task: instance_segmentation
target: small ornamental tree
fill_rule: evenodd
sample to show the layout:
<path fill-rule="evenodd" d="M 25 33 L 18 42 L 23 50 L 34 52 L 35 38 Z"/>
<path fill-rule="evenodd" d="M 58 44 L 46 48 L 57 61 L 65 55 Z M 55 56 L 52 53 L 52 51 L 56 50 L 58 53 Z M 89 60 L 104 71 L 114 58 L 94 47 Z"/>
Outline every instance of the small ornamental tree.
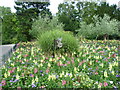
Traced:
<path fill-rule="evenodd" d="M 114 19 L 110 19 L 110 17 L 109 16 L 105 14 L 103 18 L 96 16 L 93 17 L 95 24 L 91 24 L 87 25 L 86 23 L 81 22 L 80 27 L 82 27 L 78 30 L 76 31 L 78 31 L 78 35 L 81 35 L 85 37 L 86 38 L 91 38 L 92 36 L 92 38 L 96 37 L 97 40 L 98 36 L 103 36 L 105 41 L 107 39 L 109 35 L 117 34 L 119 37 L 120 32 L 119 34 L 118 24 L 119 22 L 118 21 Z"/>
<path fill-rule="evenodd" d="M 42 18 L 40 15 L 38 18 L 33 24 L 32 26 L 32 30 L 30 32 L 31 35 L 33 35 L 33 37 L 37 38 L 39 34 L 40 35 L 44 33 L 44 32 L 52 30 L 57 30 L 55 29 L 59 30 L 63 30 L 63 24 L 59 22 L 57 16 L 53 16 L 53 17 L 51 20 L 50 17 L 46 15 L 45 18 Z"/>

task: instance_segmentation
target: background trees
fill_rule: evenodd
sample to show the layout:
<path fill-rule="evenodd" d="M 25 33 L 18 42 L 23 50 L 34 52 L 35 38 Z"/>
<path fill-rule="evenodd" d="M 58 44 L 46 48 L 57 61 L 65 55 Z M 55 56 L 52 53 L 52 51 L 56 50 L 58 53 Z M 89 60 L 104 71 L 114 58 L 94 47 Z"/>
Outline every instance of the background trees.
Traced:
<path fill-rule="evenodd" d="M 57 12 L 59 19 L 59 21 L 65 24 L 64 29 L 65 30 L 71 31 L 75 33 L 78 33 L 74 31 L 78 30 L 77 29 L 81 28 L 81 22 L 85 22 L 86 24 L 86 26 L 87 24 L 89 28 L 88 28 L 90 32 L 91 32 L 89 25 L 90 24 L 94 24 L 92 23 L 96 24 L 95 20 L 94 20 L 93 16 L 98 15 L 98 17 L 99 17 L 103 18 L 104 16 L 104 14 L 106 14 L 110 16 L 110 20 L 115 19 L 119 21 L 120 21 L 120 9 L 116 7 L 118 6 L 114 5 L 109 5 L 109 3 L 103 2 L 78 2 L 74 3 L 76 2 L 72 2 L 70 3 L 66 3 L 60 4 L 58 8 L 59 10 L 58 14 Z M 116 34 L 112 34 L 114 35 L 110 35 L 110 39 L 120 39 L 120 37 Z M 100 37 L 98 37 L 98 39 L 103 39 Z M 87 26 L 86 27 L 87 29 Z"/>
<path fill-rule="evenodd" d="M 63 23 L 64 25 L 64 30 L 66 31 L 70 31 L 75 32 L 75 30 L 79 28 L 79 22 L 77 18 L 77 10 L 75 9 L 74 2 L 70 4 L 66 2 L 67 3 L 60 4 L 58 8 L 58 13 L 57 13 L 59 21 Z"/>
<path fill-rule="evenodd" d="M 37 20 L 37 18 L 39 15 L 43 17 L 47 14 L 48 15 L 51 17 L 52 14 L 51 13 L 47 7 L 51 4 L 47 2 L 15 2 L 17 6 L 15 6 L 16 11 L 17 9 L 16 15 L 17 13 L 17 19 L 19 20 L 20 24 L 21 28 L 20 26 L 23 35 L 25 35 L 27 40 L 31 40 L 32 38 L 30 37 L 33 37 L 29 34 L 29 30 L 33 29 L 32 28 L 32 23 L 33 23 L 36 18 Z"/>
<path fill-rule="evenodd" d="M 46 14 L 50 16 L 48 17 L 52 17 L 52 15 L 48 8 L 47 7 L 51 4 L 47 2 L 15 2 L 16 6 L 15 4 L 16 13 L 11 13 L 11 12 L 10 8 L 5 7 L 1 7 L 2 14 L 1 15 L 3 16 L 2 29 L 2 44 L 15 43 L 22 41 L 29 41 L 33 39 L 33 38 L 29 33 L 29 32 L 32 28 L 32 25 L 36 18 L 37 20 L 38 16 L 41 16 L 43 18 L 44 18 Z"/>
<path fill-rule="evenodd" d="M 16 43 L 22 41 L 30 41 L 36 37 L 32 32 L 36 26 L 32 24 L 37 20 L 35 19 L 39 19 L 39 15 L 41 18 L 39 22 L 41 25 L 35 24 L 37 25 L 45 31 L 49 29 L 52 29 L 52 27 L 57 28 L 53 26 L 59 26 L 58 24 L 64 23 L 63 29 L 66 31 L 70 31 L 74 33 L 76 35 L 78 32 L 75 30 L 81 30 L 81 34 L 83 37 L 82 33 L 86 31 L 87 29 L 87 33 L 83 33 L 91 36 L 87 36 L 87 37 L 95 39 L 96 35 L 95 33 L 93 36 L 90 29 L 94 27 L 96 24 L 95 18 L 92 16 L 97 16 L 102 19 L 104 16 L 104 14 L 106 14 L 110 16 L 110 21 L 114 19 L 120 21 L 120 8 L 116 8 L 118 7 L 115 5 L 109 5 L 109 3 L 97 2 L 66 2 L 59 5 L 58 9 L 58 13 L 56 14 L 58 19 L 55 19 L 52 15 L 48 7 L 51 4 L 47 2 L 15 2 L 16 6 L 15 4 L 16 13 L 12 13 L 9 7 L 0 7 L 0 9 L 2 12 L 0 15 L 2 24 L 0 24 L 1 25 L 3 37 L 1 38 L 3 39 L 2 43 L 5 44 L 12 43 Z M 111 35 L 109 33 L 109 39 L 120 39 L 120 36 L 116 33 L 115 33 Z M 103 34 L 97 36 L 98 39 L 103 39 Z M 102 30 L 106 30 L 105 28 L 109 29 L 110 32 L 111 28 L 104 26 L 104 29 Z M 49 21 L 46 21 L 43 26 L 42 25 L 45 19 Z M 120 33 L 119 23 L 118 26 L 119 31 Z M 46 19 L 46 14 L 48 15 L 47 19 Z M 81 28 L 86 27 L 83 29 Z M 28 33 L 31 32 L 32 34 Z M 85 38 L 86 36 L 84 34 Z M 37 27 L 36 30 L 37 32 Z M 106 25 L 105 23 L 104 25 Z M 85 31 L 83 31 L 84 29 Z M 109 21 L 108 22 L 109 24 Z"/>
<path fill-rule="evenodd" d="M 118 24 L 119 22 L 115 19 L 110 20 L 110 17 L 109 16 L 105 14 L 103 18 L 96 16 L 94 16 L 94 18 L 95 24 L 90 24 L 88 26 L 85 22 L 81 22 L 81 27 L 78 31 L 78 35 L 81 35 L 86 38 L 91 39 L 95 39 L 96 37 L 96 40 L 99 36 L 103 36 L 105 41 L 107 39 L 109 35 L 114 35 L 115 34 L 119 36 L 120 36 L 120 33 L 118 28 Z"/>

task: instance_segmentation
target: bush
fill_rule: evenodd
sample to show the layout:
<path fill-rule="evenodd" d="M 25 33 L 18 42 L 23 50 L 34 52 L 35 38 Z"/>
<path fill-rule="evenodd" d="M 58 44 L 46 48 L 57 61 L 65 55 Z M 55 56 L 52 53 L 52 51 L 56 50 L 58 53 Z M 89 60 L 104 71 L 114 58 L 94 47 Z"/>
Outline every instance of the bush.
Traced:
<path fill-rule="evenodd" d="M 52 31 L 48 31 L 43 34 L 38 38 L 38 42 L 40 46 L 44 52 L 49 53 L 53 52 L 54 46 L 54 40 L 56 40 L 58 38 L 62 38 L 62 42 L 61 40 L 62 44 L 62 47 L 61 48 L 57 48 L 55 51 L 58 53 L 62 53 L 60 54 L 65 53 L 69 53 L 76 52 L 78 48 L 78 43 L 76 39 L 73 35 L 68 33 L 64 31 L 59 30 L 56 30 Z"/>
<path fill-rule="evenodd" d="M 51 19 L 47 16 L 44 18 L 43 19 L 40 15 L 38 19 L 38 20 L 35 21 L 32 26 L 32 30 L 29 31 L 29 32 L 33 37 L 37 38 L 37 36 L 45 32 L 50 30 L 54 30 L 58 29 L 59 30 L 63 30 L 63 24 L 58 22 L 58 20 L 57 16 L 55 16 Z"/>

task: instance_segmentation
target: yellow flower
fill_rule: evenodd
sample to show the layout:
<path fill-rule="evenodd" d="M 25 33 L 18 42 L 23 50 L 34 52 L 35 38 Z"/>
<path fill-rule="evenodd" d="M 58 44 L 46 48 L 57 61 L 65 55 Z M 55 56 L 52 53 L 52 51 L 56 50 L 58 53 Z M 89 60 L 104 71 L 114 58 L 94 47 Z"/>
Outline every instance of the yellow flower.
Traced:
<path fill-rule="evenodd" d="M 51 57 L 49 60 L 49 61 L 53 61 Z"/>
<path fill-rule="evenodd" d="M 11 66 L 14 66 L 14 63 L 11 63 Z"/>
<path fill-rule="evenodd" d="M 79 58 L 77 60 L 79 63 Z"/>
<path fill-rule="evenodd" d="M 10 76 L 10 72 L 8 70 L 8 76 Z"/>
<path fill-rule="evenodd" d="M 64 71 L 62 71 L 62 75 L 64 75 Z"/>
<path fill-rule="evenodd" d="M 32 61 L 35 63 L 35 60 Z"/>
<path fill-rule="evenodd" d="M 102 59 L 102 56 L 100 56 L 99 59 Z"/>
<path fill-rule="evenodd" d="M 99 56 L 95 56 L 95 59 L 99 59 Z"/>
<path fill-rule="evenodd" d="M 114 71 L 110 72 L 114 75 Z"/>
<path fill-rule="evenodd" d="M 34 77 L 32 80 L 32 84 L 36 83 L 35 82 Z"/>
<path fill-rule="evenodd" d="M 17 67 L 17 71 L 20 71 L 20 69 L 21 68 Z"/>
<path fill-rule="evenodd" d="M 48 67 L 51 67 L 51 65 L 52 64 L 48 63 Z"/>
<path fill-rule="evenodd" d="M 70 77 L 71 79 L 73 75 L 71 74 L 73 73 L 70 73 Z"/>
<path fill-rule="evenodd" d="M 66 57 L 62 56 L 62 59 L 65 60 L 65 58 Z"/>
<path fill-rule="evenodd" d="M 43 65 L 41 62 L 40 66 L 42 67 Z"/>
<path fill-rule="evenodd" d="M 114 62 L 114 66 L 118 66 L 118 62 Z"/>
<path fill-rule="evenodd" d="M 112 68 L 112 64 L 109 64 L 109 69 L 111 72 Z"/>
<path fill-rule="evenodd" d="M 90 61 L 90 65 L 92 65 L 92 61 Z"/>
<path fill-rule="evenodd" d="M 16 79 L 19 79 L 20 77 L 18 74 L 17 72 Z"/>
<path fill-rule="evenodd" d="M 32 60 L 31 56 L 30 59 L 31 60 Z"/>
<path fill-rule="evenodd" d="M 63 70 L 61 74 L 60 72 L 60 77 L 64 76 L 64 72 Z"/>
<path fill-rule="evenodd" d="M 104 77 L 108 77 L 107 73 L 108 72 L 104 71 Z"/>
<path fill-rule="evenodd" d="M 91 54 L 88 58 L 89 60 L 91 58 Z"/>
<path fill-rule="evenodd" d="M 76 74 L 78 71 L 78 70 L 75 66 L 74 71 Z"/>
<path fill-rule="evenodd" d="M 62 64 L 61 60 L 60 63 L 61 64 Z"/>
<path fill-rule="evenodd" d="M 86 67 L 85 63 L 83 66 L 84 70 Z"/>
<path fill-rule="evenodd" d="M 56 79 L 55 75 L 49 75 L 48 78 L 49 82 L 52 78 L 52 80 Z"/>
<path fill-rule="evenodd" d="M 3 65 L 3 69 L 5 69 L 5 65 Z"/>
<path fill-rule="evenodd" d="M 38 82 L 38 77 L 36 75 L 35 81 Z"/>
<path fill-rule="evenodd" d="M 61 72 L 60 75 L 61 78 L 63 76 Z"/>
<path fill-rule="evenodd" d="M 103 69 L 104 65 L 102 62 L 100 65 Z"/>
<path fill-rule="evenodd" d="M 98 84 L 98 88 L 101 88 L 101 86 L 102 85 Z"/>
<path fill-rule="evenodd" d="M 55 75 L 52 75 L 52 78 L 53 80 L 57 78 L 56 77 Z"/>
<path fill-rule="evenodd" d="M 4 77 L 7 78 L 7 74 L 5 73 L 4 72 Z"/>

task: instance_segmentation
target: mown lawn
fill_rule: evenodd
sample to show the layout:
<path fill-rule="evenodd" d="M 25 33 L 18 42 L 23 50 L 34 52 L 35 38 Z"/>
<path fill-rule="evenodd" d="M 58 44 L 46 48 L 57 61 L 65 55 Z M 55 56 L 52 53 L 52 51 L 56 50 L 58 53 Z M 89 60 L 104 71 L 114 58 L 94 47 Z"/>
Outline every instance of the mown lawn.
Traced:
<path fill-rule="evenodd" d="M 120 81 L 119 77 L 120 77 L 119 67 L 119 63 L 118 63 L 120 60 L 117 59 L 119 58 L 118 51 L 118 45 L 120 45 L 120 42 L 115 40 L 111 40 L 113 41 L 84 41 L 80 42 L 79 52 L 77 53 L 73 53 L 71 57 L 70 56 L 66 54 L 57 56 L 53 59 L 52 56 L 45 56 L 44 52 L 39 48 L 37 47 L 35 42 L 21 43 L 18 44 L 18 47 L 11 57 L 2 68 L 2 76 L 1 83 L 0 85 L 4 88 L 14 88 L 18 87 L 27 88 L 37 87 L 42 88 L 119 88 Z"/>

